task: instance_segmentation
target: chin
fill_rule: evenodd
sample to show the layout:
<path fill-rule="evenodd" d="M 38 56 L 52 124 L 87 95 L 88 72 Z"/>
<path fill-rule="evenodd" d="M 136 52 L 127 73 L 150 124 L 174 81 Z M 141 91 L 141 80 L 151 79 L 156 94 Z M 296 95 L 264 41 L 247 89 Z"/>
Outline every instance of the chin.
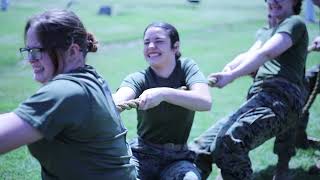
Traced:
<path fill-rule="evenodd" d="M 153 66 L 158 66 L 159 62 L 155 61 L 157 60 L 152 60 L 148 59 L 147 62 L 150 64 L 148 65 L 155 67 Z"/>
<path fill-rule="evenodd" d="M 43 84 L 47 82 L 45 78 L 39 77 L 35 75 L 34 78 L 35 81 L 39 83 Z"/>

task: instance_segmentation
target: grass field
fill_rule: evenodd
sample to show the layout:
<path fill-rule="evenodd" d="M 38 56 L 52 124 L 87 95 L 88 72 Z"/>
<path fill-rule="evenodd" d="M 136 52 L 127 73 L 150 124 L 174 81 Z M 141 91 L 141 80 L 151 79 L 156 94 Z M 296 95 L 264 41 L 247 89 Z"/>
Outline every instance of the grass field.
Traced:
<path fill-rule="evenodd" d="M 199 6 L 189 5 L 186 0 L 93 0 L 89 1 L 77 0 L 71 7 L 81 18 L 88 30 L 94 34 L 99 41 L 100 45 L 98 52 L 87 57 L 88 64 L 94 65 L 108 82 L 111 89 L 115 91 L 125 76 L 130 73 L 147 67 L 142 55 L 142 34 L 145 26 L 154 21 L 166 21 L 175 25 L 180 33 L 182 55 L 195 59 L 202 70 L 206 75 L 219 70 L 238 53 L 247 49 L 253 43 L 257 29 L 265 25 L 266 19 L 266 8 L 263 0 L 257 1 L 250 0 L 246 1 L 224 0 L 202 0 Z M 17 49 L 23 46 L 23 30 L 26 19 L 33 14 L 51 8 L 65 8 L 68 1 L 62 0 L 12 0 L 8 12 L 0 12 L 0 113 L 8 112 L 14 109 L 22 101 L 36 91 L 40 85 L 33 81 L 30 67 L 22 61 Z M 219 119 L 235 110 L 245 99 L 246 92 L 251 82 L 250 78 L 244 76 L 223 89 L 211 89 L 213 104 L 212 111 L 197 113 L 189 140 L 199 135 L 212 124 Z M 29 154 L 25 146 L 9 153 L 0 156 L 0 180 L 21 180 L 40 179 L 40 166 Z M 273 169 L 277 158 L 272 152 L 274 139 L 272 139 L 250 153 L 255 174 L 255 179 L 271 179 Z M 308 175 L 307 170 L 320 156 L 320 150 L 308 149 L 310 150 L 300 150 L 290 163 L 294 179 L 320 179 L 320 176 L 314 176 Z M 318 98 L 311 110 L 310 121 L 307 133 L 320 138 L 320 102 Z M 136 136 L 136 119 L 135 111 L 125 111 L 121 115 L 129 131 L 128 139 Z M 111 16 L 105 16 L 97 15 L 98 10 L 101 5 L 111 5 L 115 13 Z M 320 62 L 320 53 L 311 53 L 308 59 L 308 67 Z M 318 25 L 308 24 L 310 40 L 319 33 Z M 216 173 L 215 169 L 209 179 L 214 179 Z"/>

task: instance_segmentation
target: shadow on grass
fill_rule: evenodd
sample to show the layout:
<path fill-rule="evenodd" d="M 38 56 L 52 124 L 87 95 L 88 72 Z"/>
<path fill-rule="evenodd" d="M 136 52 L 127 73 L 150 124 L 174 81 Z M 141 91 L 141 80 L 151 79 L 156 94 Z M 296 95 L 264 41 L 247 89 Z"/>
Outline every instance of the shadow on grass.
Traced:
<path fill-rule="evenodd" d="M 311 174 L 306 170 L 302 168 L 297 168 L 293 169 L 290 169 L 289 171 L 289 175 L 290 179 L 295 180 L 313 180 L 320 179 L 320 174 Z M 255 172 L 253 175 L 253 179 L 256 180 L 271 180 L 273 176 L 273 173 L 275 169 L 275 166 L 268 166 L 267 168 L 260 171 Z"/>

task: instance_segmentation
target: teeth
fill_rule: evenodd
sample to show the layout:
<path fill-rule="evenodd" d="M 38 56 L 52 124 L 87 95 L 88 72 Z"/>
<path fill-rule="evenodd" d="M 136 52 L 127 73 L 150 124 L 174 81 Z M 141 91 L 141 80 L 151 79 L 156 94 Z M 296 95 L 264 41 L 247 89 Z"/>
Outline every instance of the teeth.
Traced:
<path fill-rule="evenodd" d="M 38 72 L 43 70 L 45 68 L 41 67 L 33 67 L 34 71 L 34 72 Z"/>
<path fill-rule="evenodd" d="M 151 53 L 150 52 L 149 57 L 153 57 L 161 55 L 158 53 Z"/>

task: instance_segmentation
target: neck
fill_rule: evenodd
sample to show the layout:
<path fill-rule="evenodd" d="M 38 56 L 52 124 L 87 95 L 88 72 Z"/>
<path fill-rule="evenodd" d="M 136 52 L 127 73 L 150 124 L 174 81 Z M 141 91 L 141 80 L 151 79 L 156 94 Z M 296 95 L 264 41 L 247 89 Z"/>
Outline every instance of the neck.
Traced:
<path fill-rule="evenodd" d="M 71 71 L 85 66 L 85 63 L 83 58 L 80 58 L 76 59 L 68 60 L 64 61 L 62 73 L 66 73 Z"/>
<path fill-rule="evenodd" d="M 164 66 L 159 67 L 155 67 L 151 66 L 151 67 L 156 74 L 158 76 L 164 78 L 168 78 L 171 74 L 175 68 L 176 64 L 176 60 L 172 60 L 174 61 L 170 61 L 170 63 Z"/>

